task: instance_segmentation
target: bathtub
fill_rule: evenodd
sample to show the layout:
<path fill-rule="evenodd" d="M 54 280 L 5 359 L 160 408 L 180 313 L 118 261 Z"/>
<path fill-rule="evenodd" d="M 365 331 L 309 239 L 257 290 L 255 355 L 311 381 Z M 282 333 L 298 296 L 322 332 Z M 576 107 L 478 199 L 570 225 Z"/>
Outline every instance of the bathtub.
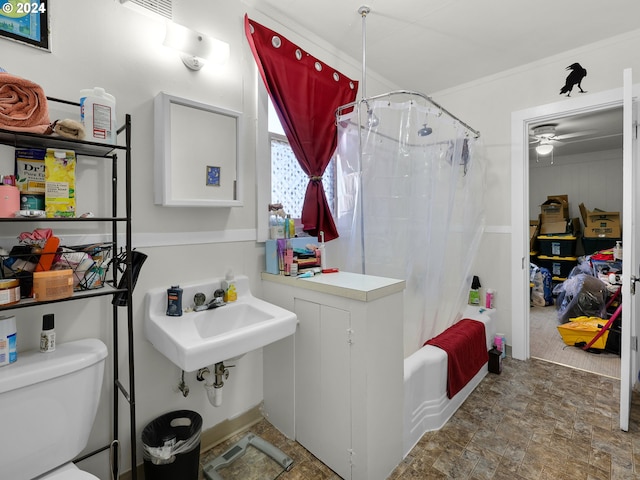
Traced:
<path fill-rule="evenodd" d="M 403 458 L 407 455 L 426 432 L 440 429 L 449 419 L 489 371 L 486 363 L 466 386 L 451 399 L 447 397 L 446 389 L 447 379 L 447 355 L 442 349 L 428 344 L 404 359 L 404 418 L 403 441 Z M 494 311 L 468 305 L 460 317 L 482 321 L 485 325 L 487 349 L 491 349 L 495 330 L 494 321 L 491 316 Z"/>

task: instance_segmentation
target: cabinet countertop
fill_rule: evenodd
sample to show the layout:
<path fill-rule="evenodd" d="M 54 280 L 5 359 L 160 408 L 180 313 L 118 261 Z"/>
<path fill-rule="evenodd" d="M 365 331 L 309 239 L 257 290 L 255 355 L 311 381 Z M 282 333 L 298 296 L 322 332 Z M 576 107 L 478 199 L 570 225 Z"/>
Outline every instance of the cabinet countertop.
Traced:
<path fill-rule="evenodd" d="M 281 284 L 320 292 L 366 302 L 375 300 L 404 290 L 406 284 L 404 280 L 346 272 L 340 272 L 316 275 L 308 278 L 300 278 L 263 272 L 261 276 L 263 280 Z"/>

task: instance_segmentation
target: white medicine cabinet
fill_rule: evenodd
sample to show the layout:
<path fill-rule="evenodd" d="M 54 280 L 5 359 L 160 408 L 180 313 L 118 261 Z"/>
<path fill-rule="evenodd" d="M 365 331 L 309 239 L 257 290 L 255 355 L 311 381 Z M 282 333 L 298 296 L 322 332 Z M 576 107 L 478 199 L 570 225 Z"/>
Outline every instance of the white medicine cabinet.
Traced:
<path fill-rule="evenodd" d="M 154 200 L 157 205 L 173 207 L 235 207 L 242 206 L 242 144 L 240 140 L 243 131 L 242 113 L 161 92 L 154 99 Z"/>

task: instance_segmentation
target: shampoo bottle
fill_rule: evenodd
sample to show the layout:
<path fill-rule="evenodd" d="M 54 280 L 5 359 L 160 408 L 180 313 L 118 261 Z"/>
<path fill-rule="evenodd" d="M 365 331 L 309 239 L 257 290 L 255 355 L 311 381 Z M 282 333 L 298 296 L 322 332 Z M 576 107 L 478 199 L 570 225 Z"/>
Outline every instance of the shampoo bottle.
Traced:
<path fill-rule="evenodd" d="M 55 342 L 54 319 L 54 314 L 45 314 L 43 318 L 42 330 L 40 340 L 40 352 L 46 353 L 51 352 L 55 350 Z"/>
<path fill-rule="evenodd" d="M 293 224 L 292 221 L 290 214 L 287 214 L 284 223 L 284 238 L 288 239 L 292 237 L 291 233 Z"/>
<path fill-rule="evenodd" d="M 182 316 L 182 295 L 183 291 L 177 284 L 167 290 L 167 307 L 166 316 Z"/>
<path fill-rule="evenodd" d="M 237 299 L 237 293 L 236 284 L 232 270 L 228 270 L 223 281 L 221 286 L 225 293 L 223 298 L 225 302 L 235 302 Z"/>
<path fill-rule="evenodd" d="M 478 276 L 474 276 L 472 282 L 471 288 L 469 294 L 469 302 L 468 300 L 469 305 L 473 305 L 478 306 L 480 305 L 480 295 L 479 290 L 481 286 Z"/>

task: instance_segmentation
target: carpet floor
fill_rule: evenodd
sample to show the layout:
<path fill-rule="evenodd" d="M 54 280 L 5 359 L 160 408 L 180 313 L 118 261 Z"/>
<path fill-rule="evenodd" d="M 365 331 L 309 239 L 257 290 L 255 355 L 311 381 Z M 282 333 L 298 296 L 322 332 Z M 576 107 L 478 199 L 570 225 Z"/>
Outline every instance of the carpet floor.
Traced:
<path fill-rule="evenodd" d="M 557 329 L 559 322 L 557 316 L 557 309 L 553 306 L 546 307 L 530 307 L 530 353 L 532 357 L 619 379 L 620 375 L 620 357 L 615 354 L 604 352 L 599 354 L 587 352 L 577 347 L 565 345 Z"/>

